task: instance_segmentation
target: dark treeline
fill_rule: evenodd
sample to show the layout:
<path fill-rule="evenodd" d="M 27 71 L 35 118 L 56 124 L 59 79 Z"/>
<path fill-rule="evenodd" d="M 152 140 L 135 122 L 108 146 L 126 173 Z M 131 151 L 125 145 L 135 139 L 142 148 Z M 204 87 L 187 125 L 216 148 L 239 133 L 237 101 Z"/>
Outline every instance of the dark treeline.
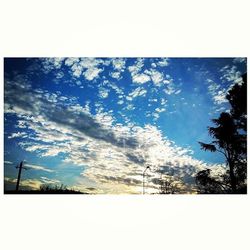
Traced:
<path fill-rule="evenodd" d="M 23 189 L 17 190 L 5 190 L 5 194 L 88 194 L 77 190 L 72 189 L 68 189 L 67 186 L 63 185 L 56 185 L 44 184 L 43 186 L 42 184 L 39 190 L 21 190 Z"/>

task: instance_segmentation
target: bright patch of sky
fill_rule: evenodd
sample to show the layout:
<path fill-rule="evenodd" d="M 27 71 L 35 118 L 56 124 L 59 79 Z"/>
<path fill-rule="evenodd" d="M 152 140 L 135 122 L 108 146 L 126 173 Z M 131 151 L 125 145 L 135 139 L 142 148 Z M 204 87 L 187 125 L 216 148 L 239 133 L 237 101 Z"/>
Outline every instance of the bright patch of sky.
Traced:
<path fill-rule="evenodd" d="M 10 189 L 14 187 L 17 174 L 16 165 L 23 159 L 28 169 L 23 171 L 21 186 L 27 188 L 36 189 L 43 184 L 62 184 L 90 193 L 142 193 L 142 173 L 147 165 L 151 166 L 151 170 L 148 174 L 147 185 L 149 192 L 158 192 L 158 180 L 162 173 L 176 177 L 182 184 L 184 192 L 191 192 L 194 188 L 194 176 L 200 169 L 211 168 L 215 173 L 223 170 L 224 159 L 221 155 L 202 151 L 197 141 L 210 142 L 211 140 L 207 132 L 207 126 L 212 125 L 211 119 L 219 116 L 220 112 L 231 109 L 225 95 L 235 82 L 240 83 L 242 74 L 246 72 L 246 58 L 15 58 L 6 58 L 4 62 L 5 100 L 4 114 L 5 162 L 5 188 Z"/>

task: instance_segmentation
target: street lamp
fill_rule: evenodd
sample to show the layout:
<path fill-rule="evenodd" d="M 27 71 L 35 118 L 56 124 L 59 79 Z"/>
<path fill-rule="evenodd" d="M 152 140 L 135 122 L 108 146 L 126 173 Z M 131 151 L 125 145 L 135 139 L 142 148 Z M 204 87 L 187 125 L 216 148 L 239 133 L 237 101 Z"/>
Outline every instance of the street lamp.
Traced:
<path fill-rule="evenodd" d="M 145 180 L 144 180 L 146 172 L 148 169 L 151 170 L 149 166 L 147 166 L 143 172 L 143 194 L 145 194 Z"/>

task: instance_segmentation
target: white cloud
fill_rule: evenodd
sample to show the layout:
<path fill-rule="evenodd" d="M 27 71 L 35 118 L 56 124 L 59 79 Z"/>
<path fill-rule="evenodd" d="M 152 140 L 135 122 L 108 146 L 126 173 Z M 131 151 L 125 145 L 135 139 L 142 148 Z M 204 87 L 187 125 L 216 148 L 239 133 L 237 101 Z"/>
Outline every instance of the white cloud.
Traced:
<path fill-rule="evenodd" d="M 26 132 L 19 132 L 15 133 L 12 133 L 9 137 L 8 135 L 8 139 L 19 138 L 19 137 L 24 138 L 28 137 Z"/>
<path fill-rule="evenodd" d="M 47 168 L 43 166 L 32 164 L 25 163 L 25 167 L 28 167 L 30 169 L 39 170 L 47 172 L 54 172 L 54 170 Z"/>
<path fill-rule="evenodd" d="M 58 147 L 54 146 L 53 148 L 46 148 L 48 149 L 44 152 L 40 154 L 42 158 L 43 157 L 52 157 L 56 156 L 62 152 L 60 145 L 61 147 L 60 143 Z M 64 153 L 68 151 L 64 149 L 63 151 Z"/>
<path fill-rule="evenodd" d="M 167 110 L 164 108 L 156 108 L 154 112 L 150 113 L 150 111 L 147 115 L 147 117 L 153 117 L 153 121 L 157 121 L 160 117 L 160 113 L 164 112 L 165 111 Z"/>
<path fill-rule="evenodd" d="M 151 76 L 151 78 L 153 82 L 156 86 L 161 86 L 163 82 L 164 78 L 164 74 L 154 69 L 149 69 L 151 70 L 145 70 L 145 73 Z"/>
<path fill-rule="evenodd" d="M 81 60 L 79 58 L 73 57 L 74 58 L 68 57 L 65 61 L 65 65 L 70 66 L 71 66 L 79 62 Z"/>
<path fill-rule="evenodd" d="M 25 188 L 26 189 L 27 187 L 33 190 L 36 190 L 40 188 L 40 187 L 43 183 L 42 181 L 35 179 L 24 179 L 20 181 L 20 186 Z"/>
<path fill-rule="evenodd" d="M 223 88 L 218 84 L 213 81 L 214 80 L 208 79 L 207 78 L 208 86 L 208 91 L 211 96 L 212 96 L 212 101 L 213 99 L 214 104 L 219 105 L 228 102 L 226 98 L 227 93 L 227 89 Z"/>
<path fill-rule="evenodd" d="M 43 177 L 39 178 L 42 180 L 43 184 L 49 184 L 56 185 L 62 183 L 60 181 L 56 179 L 52 179 L 45 177 Z"/>
<path fill-rule="evenodd" d="M 158 102 L 158 99 L 156 98 L 152 98 L 154 99 L 149 99 L 149 102 Z"/>
<path fill-rule="evenodd" d="M 130 110 L 130 111 L 135 110 L 135 106 L 132 104 L 128 104 L 125 109 Z"/>
<path fill-rule="evenodd" d="M 130 93 L 129 94 L 126 98 L 130 101 L 137 97 L 142 96 L 142 97 L 146 95 L 147 91 L 147 90 L 141 87 L 139 87 L 137 88 Z"/>
<path fill-rule="evenodd" d="M 9 161 L 4 161 L 4 164 L 13 164 L 13 162 Z"/>
<path fill-rule="evenodd" d="M 152 81 L 153 81 L 155 85 L 161 85 L 161 83 L 163 80 L 163 74 L 157 71 L 152 71 L 151 74 Z"/>
<path fill-rule="evenodd" d="M 170 75 L 166 74 L 166 75 L 162 72 L 160 70 L 156 70 L 156 66 L 162 67 L 166 67 L 169 63 L 167 58 L 163 58 L 160 60 L 156 60 L 155 62 L 151 63 L 151 68 L 142 69 L 144 68 L 144 63 L 145 59 L 141 58 L 138 58 L 133 65 L 128 67 L 128 69 L 131 74 L 132 79 L 133 83 L 142 84 L 152 81 L 153 83 L 156 87 L 160 87 L 164 84 L 168 84 L 168 90 L 165 90 L 170 94 L 174 93 L 170 90 L 170 88 L 175 89 L 173 82 L 173 80 Z"/>
<path fill-rule="evenodd" d="M 217 113 L 226 112 L 224 111 L 228 112 L 230 111 L 226 111 L 226 108 L 222 106 L 223 107 L 215 108 L 214 107 L 214 112 Z"/>
<path fill-rule="evenodd" d="M 168 58 L 165 58 L 161 59 L 161 60 L 157 62 L 157 65 L 161 67 L 165 67 L 169 65 L 169 59 Z"/>
<path fill-rule="evenodd" d="M 168 87 L 163 90 L 167 95 L 171 95 L 172 94 L 176 92 L 174 91 L 176 91 L 174 87 L 169 85 Z"/>
<path fill-rule="evenodd" d="M 138 59 L 137 59 L 134 65 L 128 67 L 129 72 L 131 73 L 132 80 L 135 84 L 136 83 L 142 84 L 147 82 L 150 81 L 150 77 L 149 75 L 144 73 L 140 73 L 144 65 L 144 59 L 140 58 Z"/>
<path fill-rule="evenodd" d="M 218 92 L 217 94 L 213 96 L 213 98 L 216 104 L 220 104 L 228 102 L 227 98 L 226 100 L 227 91 L 224 89 L 219 91 Z"/>
<path fill-rule="evenodd" d="M 144 65 L 144 59 L 142 58 L 138 58 L 135 63 L 134 65 L 128 67 L 128 69 L 132 76 L 133 76 L 139 73 L 143 67 Z"/>
<path fill-rule="evenodd" d="M 233 62 L 236 63 L 246 63 L 247 62 L 247 58 L 245 57 L 238 57 L 234 59 Z"/>
<path fill-rule="evenodd" d="M 159 119 L 160 117 L 159 113 L 157 112 L 153 113 L 152 114 L 154 122 L 155 121 Z"/>
<path fill-rule="evenodd" d="M 20 128 L 26 128 L 25 122 L 24 121 L 20 121 L 19 119 L 17 127 Z"/>
<path fill-rule="evenodd" d="M 117 104 L 121 105 L 125 102 L 123 100 L 119 100 L 117 103 Z"/>
<path fill-rule="evenodd" d="M 112 59 L 112 64 L 115 70 L 120 71 L 124 70 L 125 68 L 126 63 L 126 59 L 124 58 L 114 58 L 116 59 Z"/>
<path fill-rule="evenodd" d="M 159 113 L 166 111 L 166 109 L 164 108 L 156 108 L 155 111 Z"/>
<path fill-rule="evenodd" d="M 103 68 L 100 68 L 101 66 L 105 64 L 105 63 L 103 60 L 94 58 L 80 58 L 80 60 L 79 65 L 85 70 L 83 73 L 83 77 L 84 75 L 86 79 L 90 81 L 94 79 L 99 77 L 99 75 L 103 70 Z"/>
<path fill-rule="evenodd" d="M 20 184 L 20 189 L 31 190 L 39 190 L 42 185 L 45 184 L 59 184 L 60 182 L 59 180 L 47 178 L 48 177 L 42 177 L 39 179 L 21 179 Z M 4 181 L 6 183 L 10 183 L 8 184 L 16 185 L 17 179 L 6 177 L 5 176 Z"/>
<path fill-rule="evenodd" d="M 42 182 L 40 180 L 36 179 L 22 179 L 20 182 L 20 187 L 23 188 L 28 189 L 35 190 L 39 189 L 42 184 Z M 9 184 L 16 185 L 17 179 L 6 177 L 4 179 L 5 184 L 7 183 Z"/>
<path fill-rule="evenodd" d="M 107 98 L 109 94 L 109 90 L 105 88 L 100 87 L 102 88 L 99 88 L 99 97 L 103 99 Z"/>
<path fill-rule="evenodd" d="M 73 76 L 77 78 L 81 76 L 82 74 L 83 68 L 78 64 L 76 63 L 72 65 L 71 68 L 71 69 Z"/>
<path fill-rule="evenodd" d="M 57 73 L 56 74 L 56 79 L 62 79 L 64 77 L 64 73 L 61 71 Z M 57 83 L 57 82 L 56 81 L 56 83 Z"/>
<path fill-rule="evenodd" d="M 112 71 L 109 73 L 112 78 L 117 79 L 121 79 L 122 77 L 122 72 L 124 72 L 126 67 L 126 59 L 124 58 L 115 58 L 111 59 L 111 60 L 113 67 L 114 71 Z"/>
<path fill-rule="evenodd" d="M 83 74 L 87 80 L 91 81 L 92 80 L 98 77 L 101 71 L 102 73 L 103 69 L 98 68 L 94 67 L 95 68 L 88 68 Z"/>
<path fill-rule="evenodd" d="M 142 84 L 147 82 L 150 81 L 150 77 L 146 74 L 142 73 L 143 74 L 137 74 L 132 76 L 132 81 L 136 83 Z"/>
<path fill-rule="evenodd" d="M 44 58 L 43 60 L 42 58 L 43 69 L 45 73 L 49 73 L 53 70 L 59 70 L 64 65 L 66 66 L 69 72 L 71 72 L 72 76 L 79 78 L 83 75 L 87 80 L 91 81 L 99 77 L 99 75 L 103 70 L 101 66 L 105 65 L 108 63 L 105 61 L 100 59 L 92 58 L 66 58 L 68 59 L 62 58 Z M 55 72 L 57 80 L 63 77 L 65 73 L 61 72 Z"/>
<path fill-rule="evenodd" d="M 110 75 L 112 78 L 119 79 L 121 74 L 120 72 L 111 72 Z"/>
<path fill-rule="evenodd" d="M 117 86 L 115 83 L 108 82 L 107 85 L 109 87 L 115 91 L 117 93 L 115 94 L 121 95 L 125 94 L 124 93 L 122 88 Z"/>
<path fill-rule="evenodd" d="M 221 69 L 220 70 L 221 74 L 222 72 L 222 76 L 220 78 L 223 82 L 227 81 L 235 83 L 241 83 L 242 81 L 241 75 L 242 75 L 240 71 L 236 69 L 238 68 L 234 65 L 230 67 L 231 66 L 227 65 Z"/>
<path fill-rule="evenodd" d="M 63 63 L 65 59 L 66 58 L 53 57 L 51 58 L 42 58 L 41 60 L 43 67 L 43 69 L 45 73 L 49 73 L 51 71 L 55 69 L 59 69 L 61 68 Z"/>
<path fill-rule="evenodd" d="M 166 100 L 168 99 L 161 98 L 161 105 L 166 105 L 168 101 Z"/>
<path fill-rule="evenodd" d="M 95 119 L 98 123 L 103 124 L 104 127 L 109 128 L 111 127 L 114 121 L 114 119 L 111 114 L 113 113 L 111 112 L 101 112 L 97 114 L 96 113 Z"/>

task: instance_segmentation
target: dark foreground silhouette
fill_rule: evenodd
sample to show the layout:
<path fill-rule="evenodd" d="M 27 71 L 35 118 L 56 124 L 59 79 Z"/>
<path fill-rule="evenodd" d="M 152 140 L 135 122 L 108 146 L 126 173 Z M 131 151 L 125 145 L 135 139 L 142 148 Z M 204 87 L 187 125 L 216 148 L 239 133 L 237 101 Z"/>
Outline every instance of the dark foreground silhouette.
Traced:
<path fill-rule="evenodd" d="M 17 190 L 19 191 L 13 190 L 5 190 L 4 194 L 89 194 L 76 190 L 72 189 L 68 189 L 66 186 L 60 185 L 62 186 L 58 186 L 42 185 L 39 190 Z"/>
<path fill-rule="evenodd" d="M 13 190 L 9 190 L 4 192 L 6 194 L 87 194 L 89 193 L 84 193 L 79 191 L 69 190 L 50 190 L 46 191 L 36 190 L 21 190 L 17 191 Z"/>
<path fill-rule="evenodd" d="M 243 82 L 240 84 L 236 83 L 227 93 L 226 98 L 229 102 L 231 106 L 230 111 L 222 112 L 218 118 L 212 120 L 214 127 L 210 126 L 208 127 L 208 131 L 213 140 L 209 143 L 199 142 L 202 150 L 213 152 L 217 152 L 222 154 L 225 160 L 226 168 L 226 173 L 221 174 L 216 177 L 212 175 L 210 170 L 208 168 L 197 173 L 196 178 L 196 185 L 197 183 L 199 193 L 206 194 L 247 194 L 247 74 L 245 73 L 242 77 Z"/>

